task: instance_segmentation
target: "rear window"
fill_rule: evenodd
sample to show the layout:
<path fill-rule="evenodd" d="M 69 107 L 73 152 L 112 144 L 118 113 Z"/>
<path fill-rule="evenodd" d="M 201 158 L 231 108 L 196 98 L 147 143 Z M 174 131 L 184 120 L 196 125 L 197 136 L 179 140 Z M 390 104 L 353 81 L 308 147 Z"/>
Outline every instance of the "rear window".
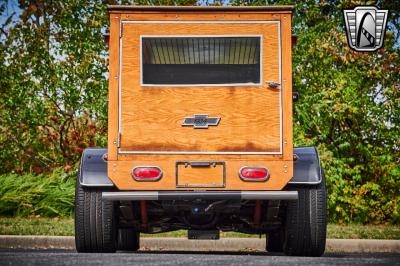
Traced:
<path fill-rule="evenodd" d="M 248 85 L 259 85 L 261 82 L 261 52 L 260 48 L 261 40 L 261 36 L 209 36 L 205 37 L 201 36 L 157 37 L 147 37 L 141 36 L 141 71 L 142 85 L 146 86 L 179 85 L 183 86 L 188 85 L 229 85 L 233 86 Z"/>

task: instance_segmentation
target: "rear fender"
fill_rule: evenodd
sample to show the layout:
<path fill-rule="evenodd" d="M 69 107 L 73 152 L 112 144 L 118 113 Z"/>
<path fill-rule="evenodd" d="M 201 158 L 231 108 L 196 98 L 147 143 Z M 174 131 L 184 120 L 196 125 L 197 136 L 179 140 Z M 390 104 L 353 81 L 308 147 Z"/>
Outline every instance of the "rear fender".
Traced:
<path fill-rule="evenodd" d="M 82 155 L 80 167 L 78 175 L 78 180 L 81 186 L 88 187 L 113 187 L 114 185 L 107 175 L 107 163 L 103 157 L 107 152 L 107 148 L 88 148 L 83 151 Z"/>
<path fill-rule="evenodd" d="M 293 178 L 289 181 L 288 185 L 317 185 L 321 183 L 323 178 L 322 179 L 323 171 L 320 162 L 319 156 L 316 147 L 298 147 L 294 149 L 294 153 L 297 158 L 294 162 L 294 174 Z"/>

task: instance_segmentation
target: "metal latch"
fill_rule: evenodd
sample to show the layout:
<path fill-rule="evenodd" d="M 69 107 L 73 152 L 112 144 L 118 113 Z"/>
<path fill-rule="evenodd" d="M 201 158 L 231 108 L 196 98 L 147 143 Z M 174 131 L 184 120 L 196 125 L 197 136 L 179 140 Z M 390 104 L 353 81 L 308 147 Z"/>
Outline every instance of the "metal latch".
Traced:
<path fill-rule="evenodd" d="M 216 162 L 200 161 L 196 161 L 192 162 L 185 162 L 185 166 L 186 168 L 189 164 L 192 167 L 207 167 L 214 166 L 214 167 L 216 166 Z"/>
<path fill-rule="evenodd" d="M 118 133 L 117 146 L 117 148 L 120 148 L 121 146 L 121 133 Z"/>
<path fill-rule="evenodd" d="M 266 83 L 269 87 L 274 88 L 275 88 L 281 85 L 281 84 L 274 81 L 267 81 Z"/>

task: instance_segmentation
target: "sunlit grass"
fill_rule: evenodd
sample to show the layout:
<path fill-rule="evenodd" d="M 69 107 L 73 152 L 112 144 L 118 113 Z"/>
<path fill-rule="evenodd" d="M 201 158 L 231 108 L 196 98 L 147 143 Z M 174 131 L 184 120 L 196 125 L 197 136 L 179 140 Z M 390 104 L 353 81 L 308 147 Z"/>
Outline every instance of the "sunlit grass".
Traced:
<path fill-rule="evenodd" d="M 10 217 L 0 217 L 0 235 L 38 235 L 61 236 L 74 236 L 74 222 L 73 218 L 44 218 L 40 217 L 22 218 L 18 217 L 14 218 Z M 359 238 L 364 239 L 400 239 L 400 226 L 396 225 L 344 225 L 328 224 L 328 238 L 345 239 L 355 239 Z M 155 234 L 142 234 L 143 237 L 187 237 L 187 230 L 179 230 L 178 231 Z M 260 236 L 233 232 L 221 232 L 221 237 L 250 237 L 257 238 Z"/>

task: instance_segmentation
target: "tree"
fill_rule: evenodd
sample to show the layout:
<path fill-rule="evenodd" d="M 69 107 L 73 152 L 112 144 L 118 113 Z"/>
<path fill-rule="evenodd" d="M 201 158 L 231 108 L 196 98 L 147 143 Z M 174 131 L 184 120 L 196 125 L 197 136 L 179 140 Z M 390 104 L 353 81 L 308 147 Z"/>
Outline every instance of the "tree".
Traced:
<path fill-rule="evenodd" d="M 2 113 L 3 122 L 2 129 L 2 149 L 1 159 L 6 162 L 6 167 L 0 171 L 9 171 L 16 168 L 17 171 L 24 171 L 30 168 L 38 172 L 62 163 L 67 167 L 77 159 L 82 149 L 89 145 L 104 144 L 107 87 L 106 78 L 107 66 L 106 47 L 103 41 L 103 28 L 106 23 L 105 6 L 94 2 L 70 1 L 20 1 L 19 6 L 22 11 L 20 18 L 8 31 L 7 38 L 2 41 L 7 75 L 2 75 L 2 82 L 6 82 L 2 103 L 5 107 Z"/>
<path fill-rule="evenodd" d="M 308 0 L 295 2 L 293 29 L 299 40 L 293 51 L 293 86 L 301 95 L 294 108 L 295 145 L 317 145 L 327 178 L 330 216 L 333 221 L 346 222 L 387 222 L 398 223 L 400 219 L 400 181 L 400 57 L 400 8 L 395 1 L 355 1 L 348 0 L 318 1 Z M 2 28 L 0 39 L 0 59 L 4 62 L 0 67 L 0 114 L 2 121 L 0 125 L 0 158 L 2 165 L 0 172 L 49 170 L 62 164 L 68 168 L 76 162 L 83 148 L 90 146 L 105 146 L 106 125 L 107 65 L 107 49 L 102 40 L 108 21 L 105 8 L 106 1 L 44 1 L 22 0 L 18 3 L 23 12 L 16 23 Z M 360 5 L 375 5 L 391 11 L 389 17 L 389 28 L 383 48 L 375 53 L 362 53 L 351 50 L 347 44 L 342 12 L 342 8 L 350 8 Z M 291 4 L 291 1 L 248 1 L 232 0 L 233 5 Z M 138 4 L 196 4 L 191 0 L 171 1 L 139 1 Z M 215 4 L 226 3 L 215 0 Z"/>
<path fill-rule="evenodd" d="M 388 1 L 369 2 L 363 4 L 376 4 L 381 8 L 390 10 L 389 23 L 391 32 L 387 32 L 384 47 L 375 53 L 365 53 L 352 51 L 347 44 L 342 13 L 342 9 L 354 8 L 360 1 L 303 1 L 295 3 L 294 30 L 299 39 L 293 53 L 293 64 L 294 88 L 300 92 L 300 100 L 295 104 L 294 115 L 295 141 L 297 145 L 316 145 L 319 149 L 327 180 L 329 195 L 329 211 L 332 220 L 342 222 L 361 222 L 384 221 L 398 222 L 400 218 L 399 206 L 400 199 L 398 195 L 400 175 L 400 104 L 399 7 Z M 256 1 L 247 4 L 266 4 Z M 281 4 L 289 1 L 273 1 Z"/>
<path fill-rule="evenodd" d="M 83 149 L 89 146 L 106 146 L 107 118 L 107 86 L 108 48 L 104 42 L 104 35 L 108 27 L 108 16 L 105 4 L 116 4 L 116 1 L 86 1 L 72 0 L 62 1 L 40 0 L 19 0 L 19 6 L 21 13 L 17 20 L 13 14 L 15 23 L 3 25 L 0 38 L 0 57 L 4 63 L 0 69 L 1 97 L 0 101 L 2 122 L 0 129 L 0 141 L 1 145 L 0 158 L 4 163 L 0 172 L 47 171 L 58 165 L 64 165 L 67 170 L 78 160 Z M 194 4 L 189 0 L 178 0 L 176 1 L 155 1 L 159 4 Z M 153 3 L 150 1 L 139 1 L 138 4 Z M 5 4 L 0 11 L 4 14 Z M 123 1 L 124 4 L 134 1 Z"/>

